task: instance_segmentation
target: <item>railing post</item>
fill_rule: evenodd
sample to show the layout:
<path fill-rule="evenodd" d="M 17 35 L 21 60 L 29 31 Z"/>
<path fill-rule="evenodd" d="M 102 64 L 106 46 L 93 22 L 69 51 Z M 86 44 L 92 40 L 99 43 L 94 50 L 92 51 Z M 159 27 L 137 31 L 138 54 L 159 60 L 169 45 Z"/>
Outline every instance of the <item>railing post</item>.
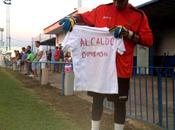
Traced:
<path fill-rule="evenodd" d="M 162 99 L 162 82 L 161 73 L 161 69 L 159 68 L 157 68 L 158 83 L 158 110 L 159 122 L 158 123 L 161 127 L 163 124 L 163 112 Z"/>
<path fill-rule="evenodd" d="M 168 78 L 167 80 L 168 76 L 166 71 L 165 76 L 165 97 L 166 107 L 165 105 L 166 113 L 166 122 L 165 120 L 166 124 L 166 128 L 169 129 L 169 119 L 168 106 L 168 93 L 169 95 L 168 90 Z M 169 72 L 169 67 L 168 70 Z"/>
<path fill-rule="evenodd" d="M 40 79 L 39 79 L 41 83 L 42 74 L 41 63 L 42 62 L 39 62 L 40 74 Z"/>
<path fill-rule="evenodd" d="M 142 67 L 137 68 L 139 69 L 139 88 L 140 102 L 140 117 L 142 120 L 143 116 L 142 103 L 142 71 L 141 73 Z"/>
<path fill-rule="evenodd" d="M 175 72 L 172 72 L 172 85 L 173 89 L 172 87 L 173 93 L 173 123 L 174 121 L 173 126 L 173 130 L 175 130 Z"/>
<path fill-rule="evenodd" d="M 64 96 L 64 85 L 65 73 L 64 68 L 65 64 L 63 63 L 62 62 L 62 66 L 61 69 L 62 67 L 61 72 L 61 95 Z"/>
<path fill-rule="evenodd" d="M 149 116 L 147 115 L 149 115 L 148 112 L 148 108 L 149 110 L 148 105 L 148 90 L 147 77 L 148 74 L 147 67 L 144 67 L 145 73 L 144 72 L 145 76 L 145 94 L 146 98 L 145 96 L 146 100 L 145 103 L 146 101 L 146 119 L 147 121 Z"/>
<path fill-rule="evenodd" d="M 135 67 L 135 69 L 133 77 L 133 81 L 134 95 L 134 102 L 135 114 L 135 118 L 137 118 L 137 104 L 136 91 L 136 79 L 137 67 Z"/>
<path fill-rule="evenodd" d="M 154 85 L 154 68 L 152 67 L 150 67 L 151 71 L 151 84 L 152 88 L 151 86 L 152 92 L 152 105 L 153 117 L 152 115 L 153 119 L 153 123 L 155 123 L 155 100 L 154 102 L 155 98 L 154 88 L 155 90 Z"/>

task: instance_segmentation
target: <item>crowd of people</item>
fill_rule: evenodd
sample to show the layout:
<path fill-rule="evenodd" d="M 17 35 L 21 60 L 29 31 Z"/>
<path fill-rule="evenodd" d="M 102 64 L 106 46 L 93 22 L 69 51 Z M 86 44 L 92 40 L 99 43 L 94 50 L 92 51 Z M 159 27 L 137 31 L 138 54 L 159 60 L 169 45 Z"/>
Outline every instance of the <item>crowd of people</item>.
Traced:
<path fill-rule="evenodd" d="M 15 56 L 10 58 L 13 64 L 17 70 L 20 70 L 25 73 L 24 74 L 29 76 L 30 77 L 37 77 L 38 75 L 38 70 L 44 68 L 49 68 L 51 71 L 52 69 L 52 67 L 50 63 L 53 62 L 51 63 L 55 62 L 53 65 L 53 72 L 61 72 L 61 68 L 62 66 L 57 62 L 61 62 L 65 60 L 65 58 L 67 63 L 67 54 L 66 52 L 65 55 L 62 49 L 60 44 L 60 46 L 56 46 L 53 50 L 52 47 L 51 47 L 40 45 L 40 41 L 35 41 L 35 45 L 36 49 L 32 50 L 31 46 L 29 45 L 26 47 L 22 47 L 21 50 L 14 50 L 14 52 Z M 71 55 L 68 55 L 69 57 L 69 59 L 71 59 Z M 71 62 L 71 60 L 68 61 Z"/>

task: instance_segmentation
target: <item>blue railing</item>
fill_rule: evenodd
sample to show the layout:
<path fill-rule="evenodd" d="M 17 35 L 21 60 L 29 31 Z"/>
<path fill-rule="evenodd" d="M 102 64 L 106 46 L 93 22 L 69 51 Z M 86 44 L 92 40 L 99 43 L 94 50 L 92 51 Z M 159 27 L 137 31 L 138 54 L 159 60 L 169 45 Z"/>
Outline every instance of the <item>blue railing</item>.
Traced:
<path fill-rule="evenodd" d="M 143 67 L 134 67 L 133 76 L 131 80 L 130 87 L 130 95 L 128 103 L 128 116 L 132 117 L 153 123 L 158 125 L 163 128 L 167 130 L 175 130 L 175 93 L 174 78 L 175 72 L 174 68 L 170 68 L 150 67 L 149 68 Z"/>

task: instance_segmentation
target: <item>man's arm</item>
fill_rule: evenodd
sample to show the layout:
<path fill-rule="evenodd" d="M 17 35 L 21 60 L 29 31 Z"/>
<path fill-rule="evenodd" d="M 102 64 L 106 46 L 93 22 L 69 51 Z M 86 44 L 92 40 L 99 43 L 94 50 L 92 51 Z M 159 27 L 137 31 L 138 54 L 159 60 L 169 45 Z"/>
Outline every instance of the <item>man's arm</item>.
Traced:
<path fill-rule="evenodd" d="M 39 52 L 39 61 L 42 57 L 44 52 L 43 51 L 43 50 Z"/>
<path fill-rule="evenodd" d="M 78 14 L 72 17 L 75 19 L 75 20 L 77 24 L 85 24 L 85 23 L 82 18 L 80 14 Z"/>
<path fill-rule="evenodd" d="M 146 16 L 147 15 L 144 15 L 141 25 L 138 35 L 139 35 L 139 44 L 149 47 L 152 46 L 153 42 L 153 37 L 152 30 L 150 29 L 148 20 Z"/>
<path fill-rule="evenodd" d="M 142 20 L 138 32 L 135 32 L 126 28 L 123 26 L 118 26 L 111 29 L 110 30 L 111 32 L 114 31 L 114 36 L 115 38 L 119 38 L 123 37 L 133 41 L 135 43 L 143 45 L 148 47 L 152 46 L 153 42 L 153 35 L 151 30 L 149 26 L 149 24 L 147 18 L 145 14 L 143 14 L 143 16 L 141 20 Z"/>

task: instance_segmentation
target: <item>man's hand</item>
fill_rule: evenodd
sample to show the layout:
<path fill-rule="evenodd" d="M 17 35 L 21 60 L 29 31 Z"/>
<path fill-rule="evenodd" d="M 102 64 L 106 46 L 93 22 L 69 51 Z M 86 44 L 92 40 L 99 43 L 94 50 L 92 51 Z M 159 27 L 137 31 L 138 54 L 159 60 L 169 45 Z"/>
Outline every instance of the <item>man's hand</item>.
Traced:
<path fill-rule="evenodd" d="M 66 17 L 65 17 L 59 21 L 59 24 L 63 26 L 63 30 L 67 32 L 68 31 L 72 31 L 73 26 L 77 23 L 76 22 L 74 18 L 72 17 L 68 17 L 70 16 Z"/>
<path fill-rule="evenodd" d="M 134 32 L 125 28 L 126 27 L 120 26 L 116 26 L 118 27 L 115 27 L 111 29 L 110 28 L 110 32 L 114 31 L 114 37 L 116 38 L 120 38 L 125 37 L 129 39 L 132 39 L 134 35 Z"/>

